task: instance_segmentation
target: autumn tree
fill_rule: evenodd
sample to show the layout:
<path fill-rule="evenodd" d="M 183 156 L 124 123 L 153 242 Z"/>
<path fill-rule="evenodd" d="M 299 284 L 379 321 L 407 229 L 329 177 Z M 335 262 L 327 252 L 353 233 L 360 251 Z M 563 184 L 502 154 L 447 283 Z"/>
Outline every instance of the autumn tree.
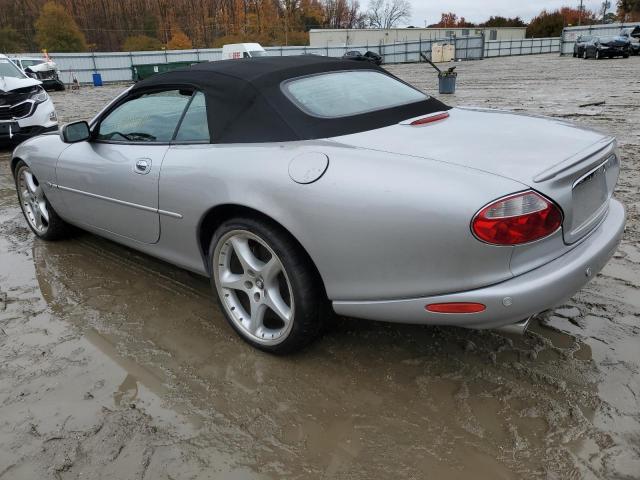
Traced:
<path fill-rule="evenodd" d="M 560 36 L 565 25 L 564 20 L 559 11 L 550 12 L 543 10 L 540 14 L 533 18 L 527 28 L 526 36 L 532 38 L 555 37 Z"/>
<path fill-rule="evenodd" d="M 491 16 L 487 21 L 479 24 L 480 27 L 494 28 L 517 27 L 525 27 L 528 25 L 519 17 L 510 18 L 499 16 Z"/>
<path fill-rule="evenodd" d="M 146 35 L 135 35 L 133 36 L 127 37 L 123 43 L 122 48 L 125 51 L 146 51 L 161 50 L 163 46 L 161 41 L 156 38 Z"/>
<path fill-rule="evenodd" d="M 81 52 L 87 50 L 87 43 L 84 35 L 78 26 L 74 19 L 64 7 L 54 2 L 45 3 L 39 16 L 35 23 L 36 37 L 38 43 L 41 48 L 56 52 Z"/>
<path fill-rule="evenodd" d="M 194 47 L 203 48 L 228 43 L 247 41 L 255 41 L 265 45 L 308 44 L 308 31 L 312 28 L 357 28 L 366 26 L 366 17 L 360 3 L 370 0 L 0 0 L 0 27 L 12 27 L 24 37 L 25 48 L 35 51 L 39 48 L 34 24 L 42 12 L 43 5 L 48 1 L 54 1 L 76 20 L 81 32 L 85 33 L 87 41 L 95 45 L 98 50 L 108 51 L 121 49 L 129 37 L 145 36 L 158 39 L 164 45 L 169 44 L 174 29 L 179 28 L 190 40 Z"/>
<path fill-rule="evenodd" d="M 0 52 L 7 52 L 14 53 L 22 51 L 24 48 L 24 40 L 20 34 L 12 27 L 2 27 L 0 30 Z"/>
<path fill-rule="evenodd" d="M 370 0 L 369 7 L 367 13 L 368 22 L 371 27 L 387 29 L 395 27 L 401 22 L 407 20 L 411 17 L 411 5 L 408 0 Z"/>
<path fill-rule="evenodd" d="M 640 21 L 640 0 L 619 0 L 617 5 L 618 9 L 618 16 L 620 20 L 627 22 L 633 22 Z"/>
<path fill-rule="evenodd" d="M 565 26 L 592 24 L 596 22 L 596 14 L 587 10 L 581 10 L 568 7 L 565 7 L 551 12 L 544 10 L 530 22 L 527 28 L 527 37 L 539 38 L 546 37 L 557 37 L 561 35 Z"/>
<path fill-rule="evenodd" d="M 364 28 L 366 17 L 360 10 L 360 6 L 358 0 L 324 0 L 322 4 L 324 11 L 325 20 L 323 26 L 330 28 Z"/>
<path fill-rule="evenodd" d="M 312 28 L 318 28 L 322 26 L 324 17 L 324 10 L 318 0 L 302 0 L 300 7 L 301 11 L 300 14 L 300 23 L 303 30 L 307 32 Z"/>
<path fill-rule="evenodd" d="M 431 28 L 451 28 L 456 26 L 458 22 L 458 15 L 452 12 L 447 13 L 442 13 L 441 18 L 439 22 L 428 26 Z"/>
<path fill-rule="evenodd" d="M 172 31 L 171 37 L 166 46 L 170 50 L 176 50 L 191 49 L 193 48 L 193 44 L 191 40 L 182 30 L 178 28 L 174 28 Z"/>

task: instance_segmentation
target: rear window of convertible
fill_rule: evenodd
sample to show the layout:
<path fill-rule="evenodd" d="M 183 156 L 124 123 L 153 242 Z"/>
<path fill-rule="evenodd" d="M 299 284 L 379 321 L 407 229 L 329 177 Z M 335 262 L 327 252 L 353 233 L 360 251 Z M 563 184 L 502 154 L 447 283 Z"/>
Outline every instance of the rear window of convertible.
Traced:
<path fill-rule="evenodd" d="M 397 80 L 390 76 L 374 71 L 346 71 L 327 73 L 288 80 L 282 84 L 282 89 L 289 99 L 301 109 L 310 115 L 327 118 L 334 118 L 350 116 L 399 106 L 427 100 L 428 96 L 412 87 Z"/>

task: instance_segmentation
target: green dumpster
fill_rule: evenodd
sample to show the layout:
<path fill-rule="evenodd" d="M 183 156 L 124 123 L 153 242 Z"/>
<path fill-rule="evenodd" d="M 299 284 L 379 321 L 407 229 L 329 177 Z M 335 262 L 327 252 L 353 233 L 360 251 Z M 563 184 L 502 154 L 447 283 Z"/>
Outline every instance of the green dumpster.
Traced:
<path fill-rule="evenodd" d="M 132 72 L 132 77 L 133 81 L 137 81 L 142 80 L 158 73 L 161 73 L 189 66 L 200 62 L 186 61 L 180 62 L 159 63 L 153 64 L 140 64 L 131 66 Z"/>

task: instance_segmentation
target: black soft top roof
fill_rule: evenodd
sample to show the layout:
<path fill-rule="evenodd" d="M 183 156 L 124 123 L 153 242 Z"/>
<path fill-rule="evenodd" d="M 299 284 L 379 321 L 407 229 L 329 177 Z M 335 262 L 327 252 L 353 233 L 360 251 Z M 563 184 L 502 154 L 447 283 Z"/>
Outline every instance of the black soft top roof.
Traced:
<path fill-rule="evenodd" d="M 139 82 L 130 90 L 133 95 L 149 89 L 176 86 L 191 86 L 204 92 L 206 98 L 209 128 L 214 143 L 239 143 L 292 141 L 324 138 L 360 132 L 391 125 L 410 118 L 451 108 L 433 98 L 402 106 L 340 118 L 320 118 L 305 113 L 288 99 L 281 89 L 282 82 L 290 79 L 327 72 L 350 70 L 371 70 L 394 76 L 374 64 L 310 55 L 305 56 L 262 57 L 201 63 L 189 67 L 155 75 Z"/>

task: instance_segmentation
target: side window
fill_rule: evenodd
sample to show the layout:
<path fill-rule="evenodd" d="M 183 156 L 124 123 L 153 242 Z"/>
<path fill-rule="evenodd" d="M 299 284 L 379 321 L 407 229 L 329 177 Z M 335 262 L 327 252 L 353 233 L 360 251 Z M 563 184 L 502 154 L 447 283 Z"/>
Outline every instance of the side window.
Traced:
<path fill-rule="evenodd" d="M 205 96 L 202 92 L 196 92 L 183 119 L 176 136 L 175 141 L 180 142 L 210 142 L 210 137 L 207 116 Z"/>
<path fill-rule="evenodd" d="M 250 56 L 248 52 L 243 52 L 243 58 L 250 58 Z"/>
<path fill-rule="evenodd" d="M 191 97 L 192 91 L 171 90 L 146 94 L 132 99 L 119 106 L 105 117 L 100 123 L 97 139 L 102 140 L 122 142 L 170 142 L 184 110 Z"/>

